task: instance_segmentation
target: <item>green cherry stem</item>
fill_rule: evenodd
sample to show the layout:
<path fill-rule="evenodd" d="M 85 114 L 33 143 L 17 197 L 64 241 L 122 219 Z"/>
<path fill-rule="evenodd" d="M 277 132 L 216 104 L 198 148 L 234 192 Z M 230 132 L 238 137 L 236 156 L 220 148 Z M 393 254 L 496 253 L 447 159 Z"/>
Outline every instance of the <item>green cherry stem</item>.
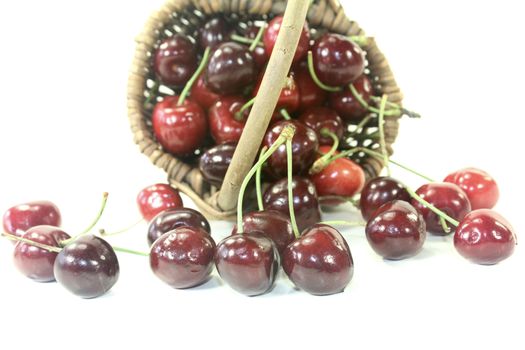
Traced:
<path fill-rule="evenodd" d="M 447 225 L 447 223 L 443 217 L 439 217 L 440 224 L 445 233 L 447 233 L 447 234 L 451 232 L 451 228 Z"/>
<path fill-rule="evenodd" d="M 62 249 L 61 248 L 48 245 L 33 241 L 32 240 L 21 237 L 7 233 L 3 232 L 0 235 L 10 240 L 15 241 L 21 242 L 40 248 L 48 251 L 53 252 L 59 253 Z"/>
<path fill-rule="evenodd" d="M 406 189 L 410 196 L 423 205 L 440 217 L 440 219 L 444 219 L 445 220 L 451 224 L 456 227 L 459 225 L 459 221 L 456 220 L 434 206 L 425 200 L 417 194 L 417 193 L 407 186 L 403 185 Z"/>
<path fill-rule="evenodd" d="M 290 219 L 294 234 L 296 238 L 300 238 L 300 233 L 297 224 L 295 215 L 293 195 L 292 180 L 293 173 L 292 158 L 292 140 L 291 138 L 286 141 L 287 163 L 287 178 L 288 196 L 288 200 Z"/>
<path fill-rule="evenodd" d="M 243 113 L 249 108 L 251 108 L 255 102 L 256 97 L 253 97 L 248 101 L 235 113 L 234 118 L 238 121 L 240 121 L 244 119 L 243 117 Z"/>
<path fill-rule="evenodd" d="M 379 114 L 379 109 L 369 105 L 364 99 L 360 93 L 357 90 L 353 84 L 349 84 L 349 88 L 352 94 L 361 105 L 361 106 L 369 111 L 374 113 Z M 396 105 L 397 106 L 393 109 L 387 110 L 384 111 L 384 115 L 387 116 L 399 116 L 402 114 L 402 110 Z"/>
<path fill-rule="evenodd" d="M 371 114 L 369 114 L 359 122 L 360 123 L 356 125 L 356 129 L 355 130 L 351 135 L 355 135 L 359 133 L 359 129 L 360 131 L 373 117 L 373 115 Z"/>
<path fill-rule="evenodd" d="M 210 54 L 210 47 L 207 47 L 204 52 L 200 63 L 198 67 L 186 84 L 179 97 L 177 104 L 177 106 L 181 106 L 184 102 L 188 95 L 193 85 L 200 75 L 204 69 L 208 61 Z"/>
<path fill-rule="evenodd" d="M 258 168 L 262 166 L 267 159 L 283 144 L 288 140 L 292 139 L 295 132 L 295 126 L 289 124 L 284 127 L 276 141 L 272 144 L 270 148 L 264 153 L 250 170 L 244 179 L 240 187 L 239 191 L 237 207 L 237 232 L 241 235 L 243 232 L 242 213 L 244 193 L 251 179 L 256 172 Z"/>
<path fill-rule="evenodd" d="M 292 119 L 292 118 L 286 109 L 282 108 L 281 110 L 280 108 L 280 113 L 286 121 L 288 121 Z"/>
<path fill-rule="evenodd" d="M 254 39 L 252 39 L 235 34 L 232 34 L 230 37 L 232 40 L 237 42 L 245 44 L 250 45 L 256 40 Z M 255 45 L 263 47 L 264 45 L 260 42 L 259 42 Z"/>
<path fill-rule="evenodd" d="M 309 174 L 312 175 L 318 173 L 324 169 L 330 163 L 331 159 L 337 151 L 339 144 L 339 138 L 332 132 L 328 128 L 323 128 L 320 132 L 320 136 L 328 137 L 332 138 L 333 142 L 332 148 L 325 154 L 315 161 L 311 168 L 310 167 Z"/>
<path fill-rule="evenodd" d="M 261 41 L 263 35 L 265 30 L 266 25 L 262 25 L 264 26 L 261 26 L 256 36 L 253 41 L 250 45 L 249 47 L 249 51 L 254 51 Z"/>
<path fill-rule="evenodd" d="M 314 67 L 313 60 L 313 55 L 311 49 L 309 52 L 308 50 L 307 61 L 308 69 L 312 79 L 321 89 L 331 92 L 335 92 L 342 91 L 342 87 L 335 87 L 329 86 L 320 81 L 320 80 L 316 74 Z"/>
<path fill-rule="evenodd" d="M 384 129 L 384 115 L 388 96 L 384 93 L 381 99 L 379 111 L 378 122 L 380 141 L 381 152 L 383 156 L 383 161 L 387 171 L 387 175 L 391 177 L 391 172 L 390 168 L 389 157 L 386 146 L 385 136 Z"/>
<path fill-rule="evenodd" d="M 259 211 L 263 211 L 264 207 L 262 195 L 262 189 L 261 178 L 262 166 L 261 166 L 257 168 L 255 176 L 256 176 L 256 190 L 258 209 Z M 260 152 L 259 160 L 261 159 L 268 148 L 265 145 Z"/>
<path fill-rule="evenodd" d="M 354 221 L 333 220 L 332 220 L 328 221 L 324 221 L 319 223 L 321 224 L 330 225 L 350 226 L 357 226 L 355 227 L 362 226 L 366 226 L 366 222 Z"/>
<path fill-rule="evenodd" d="M 146 257 L 150 255 L 149 253 L 133 250 L 121 247 L 116 246 L 112 246 L 113 250 L 120 252 L 136 255 L 142 256 L 146 256 Z"/>
<path fill-rule="evenodd" d="M 410 118 L 421 118 L 421 115 L 418 113 L 407 109 L 400 106 L 400 105 L 393 102 L 388 101 L 387 104 L 388 106 L 393 107 L 396 109 L 400 109 L 402 114 L 407 116 Z M 371 99 L 378 103 L 380 102 L 381 98 L 376 96 L 371 96 Z"/>
<path fill-rule="evenodd" d="M 145 221 L 145 220 L 143 217 L 136 222 L 122 229 L 116 231 L 110 232 L 109 233 L 104 229 L 103 228 L 99 229 L 99 234 L 102 236 L 112 236 L 116 235 L 121 234 L 130 230 Z"/>

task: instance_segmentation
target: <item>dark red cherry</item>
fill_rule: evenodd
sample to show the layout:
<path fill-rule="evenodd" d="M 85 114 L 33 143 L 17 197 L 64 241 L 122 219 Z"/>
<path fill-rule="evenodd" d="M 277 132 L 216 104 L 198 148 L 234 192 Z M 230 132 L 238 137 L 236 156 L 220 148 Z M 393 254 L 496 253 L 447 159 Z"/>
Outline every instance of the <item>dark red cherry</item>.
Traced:
<path fill-rule="evenodd" d="M 160 44 L 155 54 L 154 65 L 154 69 L 157 76 L 164 84 L 172 86 L 184 86 L 197 68 L 197 51 L 194 42 L 187 37 L 176 33 L 174 36 L 166 39 Z"/>
<path fill-rule="evenodd" d="M 354 269 L 352 256 L 348 245 L 342 235 L 334 228 L 328 225 L 318 224 L 304 231 L 301 237 L 289 245 L 285 250 L 283 256 L 283 268 L 285 272 L 295 285 L 309 293 L 316 295 L 327 295 L 342 292 L 352 279 Z"/>
<path fill-rule="evenodd" d="M 280 111 L 284 108 L 287 112 L 291 113 L 297 110 L 299 106 L 300 97 L 298 88 L 292 75 L 290 75 L 286 80 L 285 84 L 281 91 L 272 119 L 273 121 L 278 120 L 283 118 Z M 258 82 L 255 87 L 253 92 L 253 96 L 256 97 L 264 74 L 264 71 L 260 74 Z"/>
<path fill-rule="evenodd" d="M 279 268 L 279 255 L 275 245 L 271 239 L 261 233 L 255 232 L 238 234 L 227 237 L 217 244 L 215 256 L 215 263 L 219 274 L 224 281 L 233 289 L 243 294 L 250 296 L 255 296 L 268 292 L 273 286 L 277 272 Z"/>
<path fill-rule="evenodd" d="M 255 62 L 257 67 L 264 67 L 268 61 L 269 56 L 267 54 L 264 46 L 260 46 L 258 45 L 252 52 Z M 255 25 L 250 25 L 246 30 L 245 36 L 249 38 L 250 39 L 255 39 L 260 29 L 260 27 Z"/>
<path fill-rule="evenodd" d="M 274 242 L 279 253 L 281 254 L 288 244 L 290 244 L 295 238 L 289 217 L 281 212 L 274 210 L 264 210 L 262 211 L 256 211 L 245 214 L 243 214 L 243 230 L 246 232 L 260 232 L 270 238 Z M 237 234 L 237 227 L 235 226 L 232 232 L 232 236 Z"/>
<path fill-rule="evenodd" d="M 376 210 L 384 204 L 396 200 L 400 200 L 408 202 L 411 202 L 411 197 L 405 187 L 400 182 L 393 178 L 389 177 L 376 177 L 368 181 L 361 192 L 360 201 L 359 205 L 363 218 L 368 221 L 372 216 Z"/>
<path fill-rule="evenodd" d="M 294 68 L 293 75 L 298 88 L 300 97 L 299 110 L 304 111 L 310 108 L 322 105 L 326 99 L 327 92 L 319 87 L 312 79 L 306 64 L 303 63 L 298 65 Z"/>
<path fill-rule="evenodd" d="M 34 246 L 28 243 L 21 242 L 17 242 L 15 246 L 13 256 L 15 265 L 20 272 L 27 277 L 38 282 L 49 282 L 55 280 L 53 268 L 56 257 L 58 253 Z M 57 227 L 46 225 L 40 225 L 28 229 L 26 233 L 21 236 L 24 238 L 39 243 L 55 247 L 61 247 L 60 242 L 69 239 L 69 235 Z"/>
<path fill-rule="evenodd" d="M 488 265 L 495 264 L 509 257 L 513 254 L 517 241 L 517 237 L 513 228 L 507 220 L 497 213 L 488 209 L 478 209 L 467 214 L 456 229 L 454 236 L 454 245 L 459 254 L 471 261 L 478 264 Z"/>
<path fill-rule="evenodd" d="M 158 214 L 170 208 L 181 208 L 183 205 L 182 199 L 178 191 L 167 184 L 155 184 L 142 189 L 137 196 L 137 204 L 143 218 L 148 221 L 155 217 Z"/>
<path fill-rule="evenodd" d="M 191 155 L 203 142 L 207 133 L 207 121 L 205 113 L 201 107 L 196 103 L 187 98 L 184 101 L 181 106 L 177 105 L 179 96 L 169 96 L 155 106 L 152 117 L 153 129 L 156 138 L 166 151 L 178 156 L 184 156 Z"/>
<path fill-rule="evenodd" d="M 119 265 L 117 257 L 112 247 L 102 238 L 91 235 L 86 235 L 78 238 L 65 246 L 56 258 L 54 266 L 54 274 L 57 281 L 68 290 L 72 293 L 83 298 L 94 298 L 102 295 L 109 291 L 117 281 L 119 276 Z"/>
<path fill-rule="evenodd" d="M 269 22 L 268 27 L 265 32 L 263 39 L 264 45 L 266 49 L 268 58 L 272 52 L 274 47 L 282 24 L 283 18 L 282 16 L 276 16 Z M 297 48 L 293 58 L 293 62 L 297 62 L 304 58 L 308 51 L 310 38 L 309 29 L 306 21 L 302 30 Z"/>
<path fill-rule="evenodd" d="M 214 262 L 215 242 L 207 232 L 197 227 L 179 227 L 172 231 L 166 233 L 156 240 L 152 246 L 150 252 L 150 266 L 155 275 L 164 282 L 174 288 L 190 288 L 201 284 L 207 280 L 212 271 Z"/>
<path fill-rule="evenodd" d="M 213 185 L 220 187 L 224 179 L 225 175 L 233 157 L 236 148 L 236 144 L 230 143 L 218 145 L 208 150 L 202 154 L 199 160 L 199 168 L 204 178 Z"/>
<path fill-rule="evenodd" d="M 499 197 L 499 188 L 494 178 L 484 171 L 476 168 L 465 168 L 449 174 L 443 181 L 457 184 L 466 194 L 471 204 L 472 210 L 481 209 L 490 209 L 494 207 L 498 201 Z"/>
<path fill-rule="evenodd" d="M 213 17 L 206 21 L 203 27 L 201 28 L 199 38 L 200 45 L 204 48 L 209 47 L 213 48 L 222 43 L 229 40 L 232 33 L 232 30 L 226 20 L 220 17 Z"/>
<path fill-rule="evenodd" d="M 222 96 L 210 90 L 205 83 L 204 74 L 201 74 L 197 80 L 192 86 L 190 93 L 191 99 L 199 105 L 206 111 Z"/>
<path fill-rule="evenodd" d="M 408 202 L 399 200 L 394 200 L 383 205 L 377 210 L 366 226 L 366 233 L 367 239 L 373 250 L 385 259 L 396 260 L 404 259 L 414 256 L 421 250 L 426 238 L 426 224 L 421 214 Z"/>
<path fill-rule="evenodd" d="M 206 218 L 199 212 L 190 208 L 171 208 L 173 209 L 168 209 L 160 213 L 152 219 L 149 224 L 147 238 L 150 246 L 160 237 L 166 233 L 182 227 L 198 228 L 210 234 L 211 230 L 210 225 Z"/>
<path fill-rule="evenodd" d="M 327 33 L 315 41 L 312 52 L 314 67 L 316 73 L 319 79 L 325 84 L 331 86 L 345 86 L 354 81 L 363 74 L 365 66 L 365 61 L 363 52 L 360 47 L 345 36 L 333 33 Z"/>
<path fill-rule="evenodd" d="M 314 131 L 303 123 L 296 120 L 282 121 L 276 123 L 267 131 L 263 140 L 263 145 L 269 148 L 277 139 L 285 126 L 291 124 L 295 125 L 295 133 L 292 140 L 292 165 L 294 174 L 306 174 L 315 159 L 319 144 L 317 137 Z M 272 154 L 268 160 L 264 169 L 266 173 L 276 179 L 285 177 L 287 173 L 287 167 L 286 148 L 284 143 Z"/>
<path fill-rule="evenodd" d="M 350 89 L 345 87 L 342 91 L 329 93 L 329 104 L 345 121 L 352 122 L 359 122 L 368 112 L 354 96 Z M 356 90 L 362 97 L 365 102 L 369 103 L 373 94 L 373 89 L 371 81 L 367 76 L 363 74 L 352 83 Z"/>
<path fill-rule="evenodd" d="M 310 180 L 295 175 L 292 180 L 293 199 L 295 216 L 299 230 L 299 232 L 321 221 L 321 214 L 317 195 L 314 184 Z M 263 198 L 265 210 L 275 210 L 280 212 L 289 217 L 288 190 L 287 179 L 284 178 L 271 185 L 265 192 Z"/>
<path fill-rule="evenodd" d="M 471 211 L 471 206 L 467 196 L 464 191 L 455 184 L 447 183 L 429 183 L 420 187 L 416 192 L 419 196 L 454 219 L 460 221 Z M 428 231 L 438 235 L 445 235 L 452 232 L 445 232 L 440 222 L 439 218 L 436 214 L 414 199 L 411 202 L 417 210 L 421 212 L 425 220 Z"/>
<path fill-rule="evenodd" d="M 40 225 L 61 226 L 61 215 L 57 206 L 49 201 L 35 201 L 17 205 L 10 208 L 4 213 L 3 220 L 3 227 L 4 231 L 10 234 L 22 236 L 29 228 Z"/>
<path fill-rule="evenodd" d="M 325 129 L 336 135 L 338 139 L 341 139 L 343 135 L 345 127 L 342 120 L 334 110 L 324 107 L 314 107 L 307 110 L 300 115 L 299 120 L 316 132 L 320 145 L 332 145 L 333 141 L 331 137 L 321 135 L 321 130 Z"/>
<path fill-rule="evenodd" d="M 224 95 L 234 94 L 242 91 L 246 87 L 254 82 L 256 75 L 256 69 L 254 60 L 251 52 L 245 46 L 231 42 L 227 42 L 219 45 L 213 53 L 208 63 L 206 74 L 206 84 L 211 90 L 219 94 Z"/>
<path fill-rule="evenodd" d="M 210 133 L 217 144 L 230 143 L 238 143 L 244 128 L 246 120 L 249 114 L 249 109 L 245 110 L 240 116 L 240 120 L 236 113 L 242 108 L 246 101 L 242 96 L 229 96 L 225 97 L 221 97 L 210 109 L 208 113 Z"/>

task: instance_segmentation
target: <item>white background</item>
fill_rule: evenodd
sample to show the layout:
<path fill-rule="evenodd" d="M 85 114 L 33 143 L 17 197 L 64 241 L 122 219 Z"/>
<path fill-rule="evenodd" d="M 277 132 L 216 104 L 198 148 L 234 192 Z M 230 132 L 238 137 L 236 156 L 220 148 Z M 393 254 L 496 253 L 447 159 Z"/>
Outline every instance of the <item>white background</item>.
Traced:
<path fill-rule="evenodd" d="M 525 347 L 523 331 L 524 299 L 523 248 L 518 247 L 513 257 L 497 266 L 487 267 L 470 264 L 454 252 L 450 238 L 430 238 L 418 258 L 399 262 L 384 262 L 370 250 L 361 229 L 342 231 L 350 245 L 356 265 L 355 276 L 345 293 L 327 297 L 315 297 L 295 290 L 285 278 L 280 278 L 273 293 L 249 299 L 220 284 L 217 278 L 194 290 L 177 291 L 165 286 L 150 273 L 147 258 L 120 255 L 121 277 L 114 289 L 107 296 L 90 301 L 76 298 L 56 284 L 37 284 L 19 275 L 11 263 L 11 243 L 0 240 L 0 348 L 103 348 L 130 345 L 146 348 L 285 348 L 441 348 L 448 347 L 516 349 Z M 52 199 L 62 210 L 66 230 L 74 234 L 92 219 L 103 191 L 111 192 L 107 210 L 100 225 L 109 229 L 121 227 L 138 219 L 134 196 L 144 186 L 165 180 L 164 174 L 152 166 L 133 144 L 126 116 L 126 81 L 134 46 L 133 39 L 152 10 L 158 7 L 163 0 L 103 1 L 0 1 L 0 150 L 1 154 L 0 211 L 16 203 L 38 199 Z M 374 35 L 388 57 L 409 106 L 424 116 L 422 120 L 403 120 L 394 158 L 439 179 L 449 172 L 465 166 L 477 166 L 490 172 L 500 182 L 501 196 L 497 209 L 513 223 L 519 236 L 523 231 L 522 138 L 524 62 L 523 35 L 525 28 L 519 1 L 385 1 L 343 0 L 349 16 L 358 20 L 370 35 Z M 111 241 L 131 248 L 146 249 L 145 225 Z M 213 223 L 213 235 L 218 240 L 229 233 L 229 223 Z M 328 218 L 356 218 L 350 208 L 343 208 Z M 416 187 L 422 182 L 396 169 L 394 174 Z"/>

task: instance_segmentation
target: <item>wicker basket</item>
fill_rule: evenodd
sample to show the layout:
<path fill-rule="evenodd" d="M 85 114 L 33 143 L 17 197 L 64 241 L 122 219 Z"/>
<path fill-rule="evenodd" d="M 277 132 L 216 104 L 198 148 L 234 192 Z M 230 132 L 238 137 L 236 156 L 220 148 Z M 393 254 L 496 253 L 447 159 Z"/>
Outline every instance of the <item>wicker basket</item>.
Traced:
<path fill-rule="evenodd" d="M 137 44 L 128 83 L 128 114 L 134 138 L 142 153 L 149 157 L 152 163 L 166 171 L 170 183 L 193 199 L 204 215 L 211 219 L 233 219 L 235 214 L 235 202 L 240 184 L 255 158 L 277 100 L 279 92 L 275 93 L 274 89 L 264 87 L 277 86 L 276 82 L 283 81 L 290 67 L 299 35 L 305 15 L 311 28 L 322 28 L 345 35 L 363 35 L 364 33 L 357 23 L 347 18 L 338 0 L 317 0 L 308 7 L 309 0 L 168 0 L 160 10 L 153 13 L 147 22 L 142 33 L 136 39 Z M 207 183 L 196 166 L 178 159 L 163 150 L 152 133 L 151 120 L 151 110 L 144 107 L 146 99 L 156 99 L 158 92 L 152 93 L 149 85 L 154 78 L 152 66 L 152 54 L 160 41 L 172 32 L 182 32 L 192 36 L 207 16 L 217 13 L 229 14 L 243 18 L 261 18 L 285 13 L 283 26 L 269 62 L 256 102 L 252 109 L 243 134 L 221 189 L 216 188 Z M 368 63 L 369 75 L 378 94 L 388 94 L 389 101 L 401 104 L 402 96 L 387 62 L 371 37 L 364 47 Z M 376 176 L 384 166 L 381 160 L 360 155 L 358 161 L 368 177 Z M 390 117 L 385 120 L 384 128 L 387 151 L 392 154 L 391 146 L 398 133 L 398 117 Z M 370 147 L 373 142 L 362 138 L 358 144 Z M 258 114 L 258 118 L 250 118 L 254 114 Z"/>

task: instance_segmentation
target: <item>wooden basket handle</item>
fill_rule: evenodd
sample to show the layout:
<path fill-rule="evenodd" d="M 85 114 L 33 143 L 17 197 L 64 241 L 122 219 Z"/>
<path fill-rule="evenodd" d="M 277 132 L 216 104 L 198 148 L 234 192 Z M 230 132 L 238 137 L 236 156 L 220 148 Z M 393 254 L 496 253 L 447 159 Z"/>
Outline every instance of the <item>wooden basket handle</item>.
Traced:
<path fill-rule="evenodd" d="M 277 39 L 263 78 L 254 104 L 247 120 L 242 134 L 220 190 L 217 203 L 221 209 L 226 211 L 235 209 L 240 186 L 244 178 L 252 166 L 257 155 L 265 133 L 267 129 L 281 92 L 281 88 L 284 84 L 292 63 L 311 0 L 288 0 L 283 20 Z"/>

